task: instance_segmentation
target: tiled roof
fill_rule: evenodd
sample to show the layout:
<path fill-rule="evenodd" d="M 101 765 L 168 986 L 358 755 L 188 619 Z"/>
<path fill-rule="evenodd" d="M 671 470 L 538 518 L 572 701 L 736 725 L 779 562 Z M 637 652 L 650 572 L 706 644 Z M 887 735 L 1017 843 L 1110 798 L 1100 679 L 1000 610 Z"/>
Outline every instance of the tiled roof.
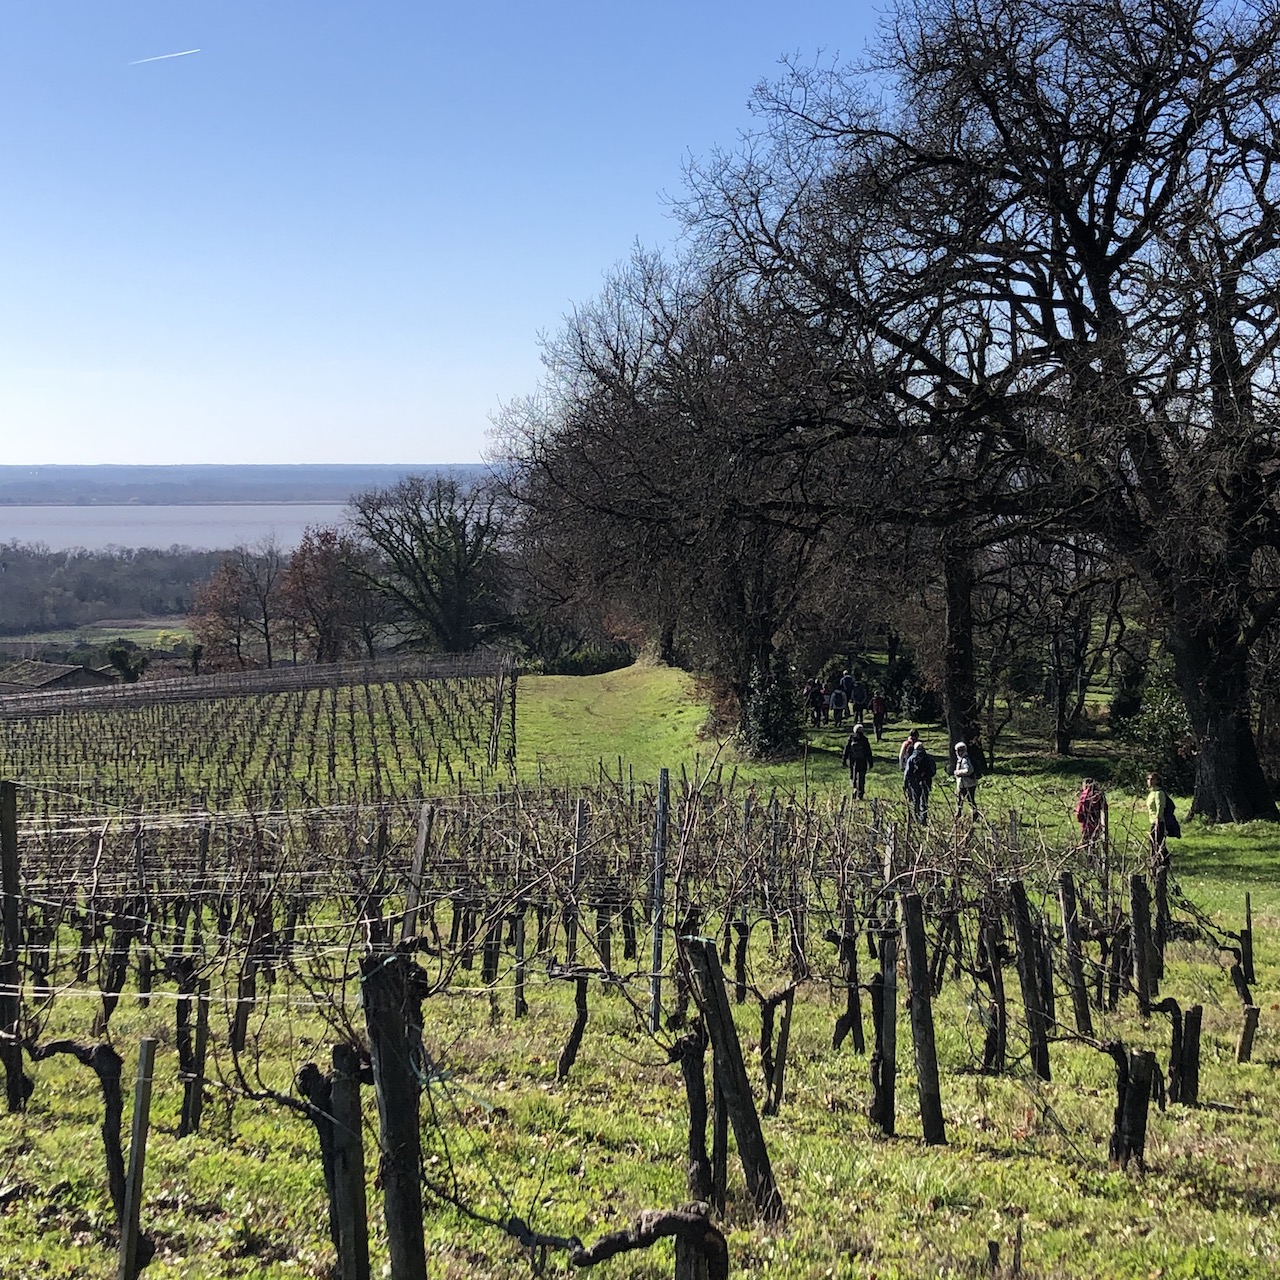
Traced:
<path fill-rule="evenodd" d="M 0 670 L 0 685 L 13 685 L 25 689 L 39 688 L 55 680 L 82 669 L 74 664 L 58 664 L 42 662 L 34 660 L 24 660 Z"/>

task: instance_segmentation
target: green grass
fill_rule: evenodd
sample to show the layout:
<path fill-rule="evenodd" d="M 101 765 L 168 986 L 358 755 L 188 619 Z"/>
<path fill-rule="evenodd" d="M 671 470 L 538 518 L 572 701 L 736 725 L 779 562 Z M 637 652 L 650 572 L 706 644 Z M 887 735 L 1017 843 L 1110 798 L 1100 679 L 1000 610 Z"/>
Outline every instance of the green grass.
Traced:
<path fill-rule="evenodd" d="M 11 642 L 57 645 L 70 647 L 78 645 L 96 647 L 108 644 L 117 639 L 124 639 L 145 648 L 154 647 L 161 636 L 169 637 L 176 636 L 189 640 L 192 633 L 182 617 L 150 619 L 130 619 L 113 622 L 89 624 L 76 628 L 66 628 L 28 633 L 11 638 Z"/>
<path fill-rule="evenodd" d="M 827 1276 L 909 1280 L 986 1275 L 987 1241 L 998 1241 L 1006 1265 L 1021 1230 L 1024 1276 L 1245 1280 L 1276 1275 L 1280 1259 L 1280 847 L 1274 827 L 1209 828 L 1193 820 L 1173 852 L 1177 882 L 1226 929 L 1240 927 L 1246 891 L 1252 893 L 1262 1022 L 1251 1065 L 1233 1061 L 1240 1008 L 1219 954 L 1201 942 L 1175 941 L 1163 993 L 1205 1005 L 1201 1107 L 1151 1111 L 1147 1174 L 1109 1169 L 1105 1155 L 1115 1091 L 1112 1062 L 1088 1044 L 1055 1043 L 1052 1084 L 1034 1082 L 1023 1062 L 999 1079 L 976 1074 L 982 1039 L 971 981 L 948 982 L 935 1008 L 948 1146 L 921 1145 L 908 1018 L 899 1014 L 898 1136 L 888 1140 L 870 1129 L 868 1060 L 829 1046 L 836 1005 L 828 981 L 835 949 L 815 939 L 809 949 L 819 979 L 799 989 L 783 1109 L 763 1128 L 788 1217 L 778 1228 L 758 1224 L 733 1154 L 726 1222 L 735 1273 L 812 1280 Z M 640 1210 L 684 1201 L 685 1111 L 678 1070 L 665 1059 L 674 1031 L 650 1039 L 625 999 L 593 982 L 583 1051 L 567 1082 L 555 1080 L 555 1062 L 572 1020 L 572 987 L 532 967 L 529 1018 L 513 1019 L 509 970 L 490 993 L 473 970 L 426 1003 L 426 1040 L 450 1077 L 432 1088 L 440 1123 L 424 1126 L 430 1171 L 457 1167 L 463 1200 L 487 1215 L 521 1214 L 541 1231 L 590 1237 L 625 1224 Z M 202 1136 L 175 1137 L 179 1101 L 170 998 L 156 997 L 147 1009 L 126 998 L 111 1026 L 131 1084 L 138 1036 L 160 1038 L 144 1223 L 161 1248 L 146 1274 L 151 1280 L 322 1277 L 331 1262 L 316 1136 L 306 1121 L 272 1103 L 251 1101 L 215 1081 Z M 816 730 L 805 760 L 780 766 L 747 765 L 700 732 L 708 716 L 688 678 L 661 668 L 636 667 L 598 677 L 520 680 L 517 766 L 522 783 L 595 784 L 601 768 L 649 782 L 662 766 L 691 777 L 712 767 L 755 788 L 838 797 L 847 786 L 837 755 L 844 735 Z M 23 1189 L 0 1208 L 0 1274 L 90 1280 L 114 1276 L 93 1076 L 63 1056 L 39 1064 L 33 1105 L 24 1117 L 0 1116 L 0 1186 Z M 984 813 L 1001 825 L 1015 808 L 1024 831 L 1056 856 L 1075 832 L 1070 809 L 1081 771 L 1106 758 L 1109 744 L 1097 737 L 1077 764 L 1057 765 L 1024 739 L 982 784 Z M 434 1201 L 426 1212 L 431 1277 L 528 1276 L 527 1255 L 501 1235 Z M 266 1081 L 283 1091 L 305 1060 L 324 1061 L 335 1033 L 305 1004 L 277 1008 L 255 1029 Z M 1131 1001 L 1101 1019 L 1097 1034 L 1168 1055 L 1168 1019 L 1141 1020 Z M 777 953 L 764 923 L 753 929 L 752 980 L 765 992 L 785 982 L 786 934 Z M 641 1280 L 671 1275 L 670 1245 L 610 1261 L 599 1274 Z M 907 726 L 896 724 L 878 753 L 870 794 L 900 803 L 895 750 Z M 1112 830 L 1141 842 L 1146 820 L 1140 798 L 1112 790 Z M 753 1083 L 758 1084 L 759 1009 L 751 1001 L 734 1011 Z M 375 1276 L 386 1264 L 374 1167 L 368 1170 Z M 67 998 L 49 1029 L 84 1034 L 84 1004 Z M 372 1167 L 374 1105 L 366 1089 L 366 1147 Z M 1009 968 L 1010 1018 L 1020 1018 L 1016 978 Z M 947 785 L 940 776 L 934 821 L 946 812 Z M 547 1274 L 568 1274 L 563 1254 L 551 1254 Z M 642 976 L 629 989 L 643 1000 Z"/>

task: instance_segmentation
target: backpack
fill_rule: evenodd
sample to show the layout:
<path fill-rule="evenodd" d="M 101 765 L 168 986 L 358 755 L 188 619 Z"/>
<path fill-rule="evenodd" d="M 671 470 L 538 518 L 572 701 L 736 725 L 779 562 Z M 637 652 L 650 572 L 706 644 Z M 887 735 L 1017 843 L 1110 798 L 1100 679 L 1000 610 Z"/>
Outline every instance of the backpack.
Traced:
<path fill-rule="evenodd" d="M 930 784 L 936 775 L 936 764 L 931 755 L 926 752 L 914 752 L 908 761 L 904 777 L 908 782 Z"/>
<path fill-rule="evenodd" d="M 1180 838 L 1182 834 L 1173 799 L 1166 793 L 1165 804 L 1162 817 L 1165 838 Z"/>

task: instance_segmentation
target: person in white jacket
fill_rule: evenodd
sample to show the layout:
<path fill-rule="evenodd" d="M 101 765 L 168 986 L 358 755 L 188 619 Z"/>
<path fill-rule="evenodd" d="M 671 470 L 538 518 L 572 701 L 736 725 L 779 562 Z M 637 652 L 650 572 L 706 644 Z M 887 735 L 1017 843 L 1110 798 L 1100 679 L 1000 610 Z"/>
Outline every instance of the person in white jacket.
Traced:
<path fill-rule="evenodd" d="M 954 749 L 955 753 L 954 775 L 956 783 L 957 798 L 956 817 L 959 817 L 966 802 L 970 805 L 973 815 L 978 816 L 976 801 L 977 776 L 975 766 L 968 754 L 967 743 L 957 742 Z"/>

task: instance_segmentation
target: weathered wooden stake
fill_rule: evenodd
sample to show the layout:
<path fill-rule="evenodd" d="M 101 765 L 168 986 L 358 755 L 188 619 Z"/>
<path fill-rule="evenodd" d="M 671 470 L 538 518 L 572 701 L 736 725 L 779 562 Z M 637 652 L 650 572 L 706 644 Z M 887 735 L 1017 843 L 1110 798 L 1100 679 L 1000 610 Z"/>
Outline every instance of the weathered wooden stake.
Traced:
<path fill-rule="evenodd" d="M 922 901 L 917 892 L 902 895 L 903 924 L 902 929 L 907 961 L 907 973 L 910 995 L 910 1011 L 918 1086 L 919 1103 L 924 1140 L 929 1146 L 946 1144 L 945 1124 L 941 1103 L 939 1077 L 931 1002 L 932 1002 Z"/>
<path fill-rule="evenodd" d="M 401 936 L 402 940 L 413 937 L 417 929 L 417 918 L 421 897 L 421 888 L 425 871 L 425 859 L 434 818 L 434 811 L 431 805 L 425 803 L 420 805 L 413 857 L 409 879 L 405 894 L 405 905 Z"/>
<path fill-rule="evenodd" d="M 1240 932 L 1241 956 L 1241 964 L 1245 981 L 1249 983 L 1257 982 L 1254 964 L 1253 925 L 1250 893 L 1245 894 L 1245 923 Z"/>
<path fill-rule="evenodd" d="M 335 1210 L 338 1228 L 338 1280 L 370 1280 L 362 1112 L 360 1100 L 361 1064 L 359 1056 L 350 1045 L 340 1044 L 333 1047 L 331 1099 L 333 1125 Z"/>
<path fill-rule="evenodd" d="M 663 767 L 659 772 L 656 820 L 653 845 L 653 890 L 651 919 L 653 928 L 652 955 L 653 959 L 650 996 L 649 1028 L 651 1035 L 659 1032 L 661 1021 L 661 997 L 665 919 L 664 907 L 669 794 L 669 770 Z"/>
<path fill-rule="evenodd" d="M 587 841 L 588 811 L 586 799 L 578 798 L 575 807 L 575 829 L 570 878 L 570 893 L 564 909 L 564 920 L 566 936 L 566 964 L 576 964 L 578 950 L 579 914 L 578 894 L 583 874 L 583 859 Z"/>
<path fill-rule="evenodd" d="M 1145 1144 L 1147 1121 L 1155 1063 L 1155 1054 L 1146 1050 L 1132 1050 L 1129 1054 L 1127 1086 L 1125 1092 L 1120 1165 L 1126 1167 L 1131 1159 L 1135 1161 L 1140 1171 L 1145 1171 Z"/>
<path fill-rule="evenodd" d="M 1017 947 L 1016 961 L 1028 1030 L 1031 1064 L 1036 1076 L 1045 1081 L 1051 1080 L 1046 1020 L 1042 1004 L 1037 942 L 1031 923 L 1029 906 L 1024 885 L 1019 879 L 1010 883 L 1012 919 Z"/>
<path fill-rule="evenodd" d="M 1059 897 L 1063 922 L 1066 964 L 1077 1032 L 1084 1037 L 1092 1038 L 1093 1032 L 1091 1013 L 1084 975 L 1082 945 L 1074 880 L 1070 871 L 1063 871 L 1059 878 Z"/>
<path fill-rule="evenodd" d="M 875 1048 L 870 1061 L 870 1070 L 873 1089 L 870 1118 L 884 1134 L 893 1136 L 896 1126 L 896 1067 L 897 965 L 898 943 L 894 934 L 886 934 L 880 941 L 881 971 L 872 977 L 871 997 L 876 1028 Z"/>
<path fill-rule="evenodd" d="M 23 1111 L 33 1085 L 23 1072 L 23 1052 L 21 1036 L 21 978 L 19 961 L 21 942 L 19 910 L 20 892 L 19 857 L 17 834 L 17 800 L 16 783 L 4 780 L 0 785 L 0 892 L 3 896 L 2 910 L 3 936 L 0 940 L 0 1055 L 5 1067 L 7 1108 L 11 1112 Z"/>
<path fill-rule="evenodd" d="M 184 1092 L 179 1128 L 179 1137 L 199 1133 L 203 1105 L 205 1070 L 209 1038 L 209 999 L 210 985 L 208 980 L 201 980 L 195 985 L 194 1002 L 196 1016 L 194 1038 L 190 1061 L 190 1068 L 183 1082 Z"/>
<path fill-rule="evenodd" d="M 381 1169 L 391 1280 L 421 1280 L 426 1272 L 422 1203 L 419 1081 L 422 983 L 426 980 L 417 966 L 404 956 L 379 950 L 362 959 L 362 992 L 380 1125 Z"/>
<path fill-rule="evenodd" d="M 141 1040 L 132 1125 L 129 1167 L 125 1185 L 124 1210 L 120 1224 L 120 1244 L 117 1280 L 135 1280 L 139 1272 L 140 1245 L 140 1208 L 143 1190 L 146 1144 L 149 1127 L 149 1117 L 156 1039 L 148 1037 Z"/>
<path fill-rule="evenodd" d="M 716 1072 L 724 1094 L 726 1107 L 749 1188 L 759 1213 L 768 1220 L 780 1220 L 784 1215 L 783 1203 L 775 1182 L 754 1102 L 737 1032 L 732 1015 L 715 945 L 697 937 L 686 940 L 687 953 L 699 988 L 701 1006 L 713 1049 Z"/>
<path fill-rule="evenodd" d="M 1133 970 L 1140 1011 L 1144 1017 L 1148 1014 L 1153 997 L 1158 994 L 1155 966 L 1155 949 L 1151 933 L 1151 899 L 1145 878 L 1136 874 L 1130 878 L 1130 886 Z"/>
<path fill-rule="evenodd" d="M 514 975 L 514 1017 L 519 1018 L 527 1017 L 528 1009 L 525 987 L 527 969 L 526 952 L 526 925 L 527 905 L 521 901 L 516 904 L 514 927 L 515 970 Z"/>
<path fill-rule="evenodd" d="M 982 939 L 987 963 L 986 978 L 991 991 L 991 1001 L 989 1007 L 989 1022 L 984 1049 L 983 1072 L 989 1074 L 1002 1074 L 1005 1068 L 1007 1045 L 1007 1008 L 1003 978 L 1002 943 L 999 916 L 993 912 L 982 928 Z"/>
<path fill-rule="evenodd" d="M 1198 1095 L 1200 1064 L 1200 1041 L 1203 1009 L 1201 1005 L 1195 1005 L 1187 1009 L 1184 1016 L 1183 1027 L 1180 1101 L 1187 1106 L 1198 1106 Z"/>

